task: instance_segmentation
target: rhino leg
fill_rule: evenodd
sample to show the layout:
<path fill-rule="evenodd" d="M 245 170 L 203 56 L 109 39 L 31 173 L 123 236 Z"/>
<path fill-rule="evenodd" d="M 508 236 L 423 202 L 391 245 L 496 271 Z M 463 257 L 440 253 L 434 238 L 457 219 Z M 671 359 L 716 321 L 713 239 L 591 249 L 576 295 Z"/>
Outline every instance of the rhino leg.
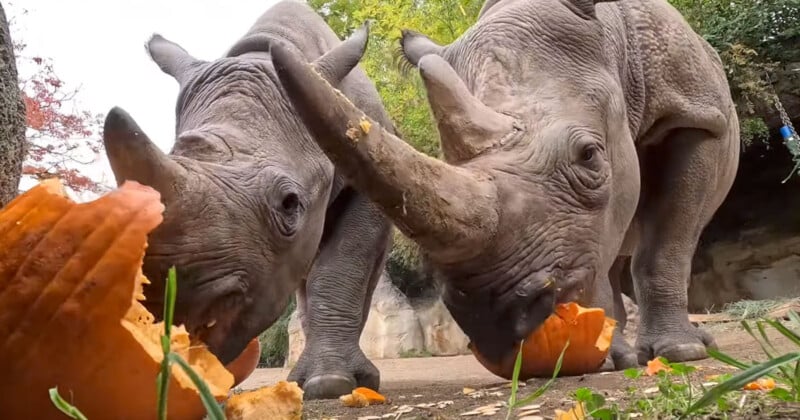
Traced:
<path fill-rule="evenodd" d="M 625 340 L 623 332 L 627 322 L 627 314 L 625 310 L 619 285 L 625 266 L 623 257 L 617 257 L 608 274 L 608 278 L 599 277 L 595 282 L 594 299 L 590 306 L 601 307 L 618 322 L 612 340 L 610 352 L 601 370 L 606 371 L 627 369 L 638 365 L 636 353 L 631 345 Z"/>
<path fill-rule="evenodd" d="M 288 376 L 288 380 L 297 382 L 303 389 L 305 399 L 332 399 L 351 392 L 357 385 L 379 390 L 380 374 L 376 367 L 366 358 L 359 345 L 360 336 L 364 327 L 373 290 L 383 270 L 390 237 L 390 225 L 375 206 L 353 190 L 347 188 L 336 200 L 326 216 L 328 220 L 319 253 L 309 274 L 305 287 L 297 296 L 301 298 L 298 304 L 306 337 L 306 345 L 295 366 Z"/>
<path fill-rule="evenodd" d="M 687 292 L 692 260 L 701 233 L 725 198 L 735 178 L 739 157 L 738 122 L 733 118 L 727 135 L 717 138 L 707 131 L 694 129 L 678 129 L 669 134 L 661 143 L 642 153 L 642 193 L 636 217 L 639 231 L 637 244 L 632 257 L 632 272 L 636 297 L 641 316 L 636 345 L 639 363 L 643 364 L 655 357 L 661 356 L 676 362 L 704 359 L 707 355 L 706 348 L 717 348 L 712 335 L 690 324 L 688 316 L 688 301 Z"/>

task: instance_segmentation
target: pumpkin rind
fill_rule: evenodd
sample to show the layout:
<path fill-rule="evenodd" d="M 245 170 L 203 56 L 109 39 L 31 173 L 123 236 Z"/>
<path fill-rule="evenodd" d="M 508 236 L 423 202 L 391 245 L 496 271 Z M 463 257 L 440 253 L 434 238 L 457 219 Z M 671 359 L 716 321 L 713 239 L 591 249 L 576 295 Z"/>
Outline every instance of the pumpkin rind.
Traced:
<path fill-rule="evenodd" d="M 0 405 L 6 418 L 64 419 L 49 399 L 48 388 L 57 387 L 63 398 L 76 406 L 89 418 L 141 419 L 156 418 L 156 377 L 162 357 L 160 342 L 164 324 L 152 324 L 153 317 L 135 298 L 141 296 L 143 283 L 149 283 L 140 273 L 148 233 L 161 223 L 164 207 L 156 190 L 128 181 L 119 188 L 90 203 L 77 204 L 66 198 L 59 182 L 52 180 L 40 184 L 15 199 L 0 211 L 0 321 L 0 371 L 6 379 L 0 383 Z M 181 325 L 172 330 L 172 347 L 206 380 L 213 395 L 220 401 L 226 397 L 233 383 L 233 375 L 204 347 L 189 347 L 189 336 Z M 186 374 L 177 366 L 173 366 L 169 387 L 168 414 L 169 418 L 202 419 L 205 411 L 196 389 Z"/>
<path fill-rule="evenodd" d="M 522 361 L 519 379 L 524 380 L 534 377 L 551 377 L 555 368 L 559 357 L 568 340 L 570 345 L 565 352 L 559 376 L 568 376 L 594 372 L 601 367 L 608 353 L 616 324 L 615 320 L 605 316 L 604 310 L 599 308 L 584 308 L 573 302 L 557 305 L 553 314 L 523 342 Z M 490 363 L 478 353 L 474 346 L 470 345 L 470 349 L 478 361 L 493 374 L 508 379 L 512 378 L 514 365 L 519 349 L 519 345 L 515 346 L 514 351 L 499 364 Z"/>

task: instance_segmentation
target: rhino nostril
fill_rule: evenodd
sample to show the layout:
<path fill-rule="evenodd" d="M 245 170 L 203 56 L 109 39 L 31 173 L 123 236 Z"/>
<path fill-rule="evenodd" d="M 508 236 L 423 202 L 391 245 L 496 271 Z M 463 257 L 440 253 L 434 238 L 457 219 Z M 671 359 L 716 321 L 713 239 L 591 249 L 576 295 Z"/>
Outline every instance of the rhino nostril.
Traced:
<path fill-rule="evenodd" d="M 520 298 L 515 304 L 515 309 L 511 312 L 514 314 L 512 318 L 512 328 L 514 339 L 517 341 L 525 339 L 547 319 L 553 312 L 556 300 L 556 294 L 553 287 L 548 287 L 531 297 Z"/>

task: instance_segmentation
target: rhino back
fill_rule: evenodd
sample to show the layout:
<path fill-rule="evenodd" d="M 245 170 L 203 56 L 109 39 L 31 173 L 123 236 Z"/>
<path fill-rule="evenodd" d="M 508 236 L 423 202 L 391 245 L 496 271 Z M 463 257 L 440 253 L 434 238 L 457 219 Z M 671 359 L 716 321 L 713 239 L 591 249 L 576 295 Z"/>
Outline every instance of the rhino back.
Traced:
<path fill-rule="evenodd" d="M 627 47 L 631 53 L 628 59 L 628 67 L 637 74 L 632 74 L 632 79 L 638 79 L 640 90 L 631 89 L 626 92 L 627 96 L 639 97 L 637 103 L 640 109 L 632 110 L 641 114 L 641 123 L 633 134 L 642 142 L 657 141 L 660 135 L 677 126 L 703 128 L 720 135 L 728 131 L 733 112 L 733 104 L 728 83 L 720 57 L 710 44 L 695 32 L 677 10 L 665 0 L 638 0 L 599 4 L 597 9 L 606 11 L 603 15 L 610 17 L 612 8 L 620 11 L 625 22 Z"/>

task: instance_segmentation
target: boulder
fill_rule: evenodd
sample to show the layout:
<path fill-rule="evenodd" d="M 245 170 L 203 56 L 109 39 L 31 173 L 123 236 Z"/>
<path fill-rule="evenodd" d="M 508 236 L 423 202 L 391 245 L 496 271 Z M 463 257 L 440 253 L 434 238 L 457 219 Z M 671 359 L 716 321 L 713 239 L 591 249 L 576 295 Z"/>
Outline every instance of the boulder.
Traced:
<path fill-rule="evenodd" d="M 388 274 L 384 273 L 376 286 L 365 327 L 360 338 L 360 346 L 369 359 L 377 359 L 398 358 L 412 356 L 449 356 L 469 353 L 467 347 L 468 339 L 452 318 L 440 298 L 431 300 L 412 306 L 407 298 L 390 280 Z M 305 344 L 305 337 L 297 310 L 290 315 L 287 329 L 289 345 L 285 366 L 293 366 L 299 357 Z"/>

